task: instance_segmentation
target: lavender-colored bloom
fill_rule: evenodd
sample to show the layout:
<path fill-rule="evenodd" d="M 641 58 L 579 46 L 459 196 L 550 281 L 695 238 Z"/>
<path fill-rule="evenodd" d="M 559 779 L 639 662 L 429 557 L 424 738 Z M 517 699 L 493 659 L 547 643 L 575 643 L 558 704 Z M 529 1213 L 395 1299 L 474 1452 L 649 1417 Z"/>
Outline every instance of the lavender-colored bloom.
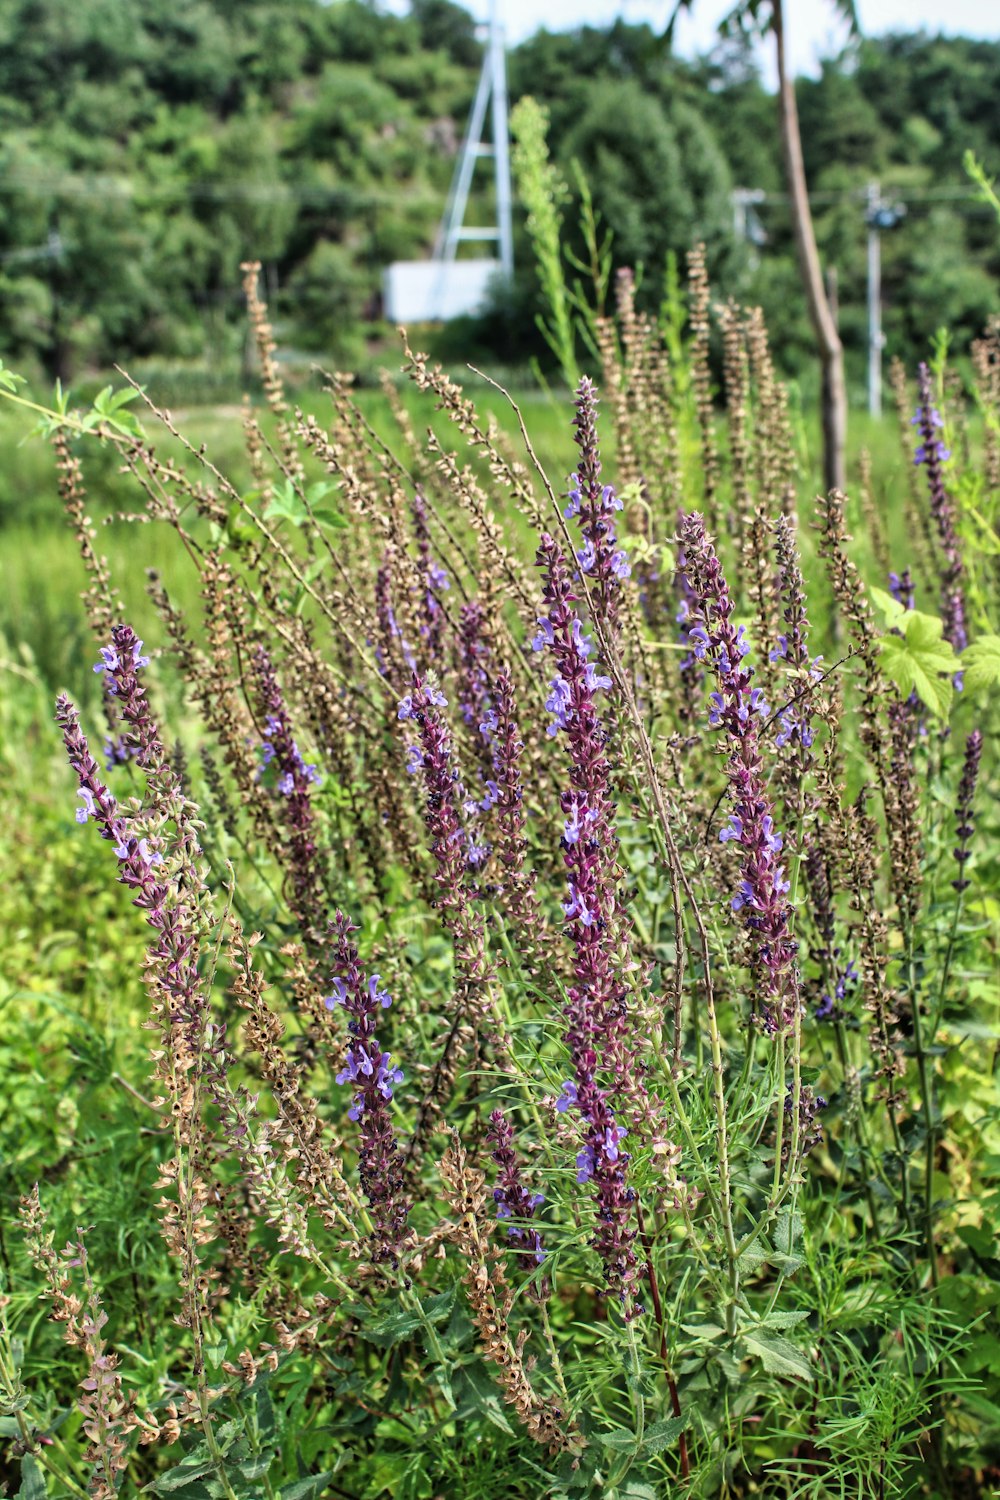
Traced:
<path fill-rule="evenodd" d="M 888 585 L 891 596 L 908 611 L 915 608 L 915 586 L 909 569 L 905 569 L 903 573 L 889 572 L 888 577 Z"/>
<path fill-rule="evenodd" d="M 392 602 L 392 553 L 387 550 L 376 575 L 375 594 L 376 613 L 379 625 L 379 640 L 375 653 L 377 663 L 383 676 L 392 681 L 397 681 L 397 650 L 409 672 L 416 669 L 416 661 L 412 649 L 404 637 L 398 622 Z"/>
<path fill-rule="evenodd" d="M 601 484 L 601 466 L 597 430 L 597 395 L 594 383 L 584 376 L 577 387 L 574 438 L 579 450 L 578 470 L 570 479 L 569 502 L 564 512 L 567 519 L 577 516 L 584 543 L 575 556 L 578 566 L 590 581 L 592 606 L 597 619 L 613 633 L 619 628 L 619 597 L 622 581 L 631 574 L 626 557 L 618 546 L 614 517 L 615 512 L 622 509 L 622 503 L 612 486 Z"/>
<path fill-rule="evenodd" d="M 196 1090 L 219 1047 L 224 1033 L 217 1025 L 210 1041 L 206 1035 L 208 993 L 199 962 L 199 937 L 205 930 L 195 863 L 200 854 L 189 811 L 170 767 L 137 672 L 146 664 L 138 638 L 128 625 L 116 625 L 104 658 L 105 671 L 113 678 L 114 694 L 120 705 L 122 726 L 135 762 L 144 773 L 155 801 L 169 806 L 176 831 L 174 843 L 182 877 L 165 874 L 163 856 L 137 826 L 133 815 L 123 813 L 102 778 L 72 702 L 64 695 L 57 700 L 57 718 L 71 765 L 77 775 L 87 815 L 97 824 L 102 838 L 112 844 L 119 862 L 119 881 L 134 893 L 133 901 L 154 933 L 144 973 L 154 1004 L 154 1013 L 169 1039 L 170 1056 L 180 1078 L 188 1068 Z"/>
<path fill-rule="evenodd" d="M 106 691 L 113 696 L 117 696 L 117 688 L 114 681 L 114 676 L 126 662 L 120 654 L 120 649 L 126 649 L 117 647 L 113 644 L 100 648 L 99 654 L 101 659 L 92 669 L 96 674 L 106 673 Z M 131 642 L 127 649 L 130 656 L 131 670 L 136 671 L 149 665 L 151 659 L 143 653 L 143 642 L 133 635 Z"/>
<path fill-rule="evenodd" d="M 489 711 L 488 681 L 491 652 L 486 636 L 486 615 L 481 605 L 474 600 L 462 605 L 459 624 L 459 705 L 465 723 L 471 727 L 482 722 Z"/>
<path fill-rule="evenodd" d="M 966 741 L 962 773 L 956 807 L 956 836 L 958 841 L 954 851 L 954 856 L 959 868 L 958 878 L 952 882 L 954 889 L 960 893 L 968 887 L 965 868 L 971 854 L 970 844 L 974 831 L 974 820 L 973 805 L 983 744 L 982 730 L 976 729 L 969 734 Z"/>
<path fill-rule="evenodd" d="M 559 1113 L 564 1113 L 572 1107 L 576 1107 L 578 1103 L 578 1094 L 577 1085 L 574 1080 L 570 1079 L 563 1082 L 561 1094 L 556 1102 L 556 1108 Z"/>
<path fill-rule="evenodd" d="M 576 612 L 568 565 L 556 541 L 543 535 L 537 561 L 546 570 L 544 596 L 559 694 L 559 716 L 554 728 L 564 738 L 570 758 L 572 790 L 563 793 L 562 808 L 567 820 L 563 848 L 569 883 L 569 899 L 563 904 L 574 948 L 574 982 L 568 991 L 566 1042 L 574 1070 L 557 1108 L 579 1115 L 583 1138 L 577 1164 L 579 1181 L 594 1181 L 597 1225 L 593 1243 L 604 1263 L 607 1289 L 620 1297 L 627 1317 L 635 1315 L 635 1231 L 631 1223 L 635 1193 L 628 1183 L 629 1154 L 618 1147 L 623 1134 L 611 1102 L 612 1094 L 633 1098 L 642 1091 L 641 1071 L 631 1033 L 628 989 L 622 977 L 621 945 L 627 942 L 627 918 L 618 896 L 617 845 L 604 733 L 594 696 L 607 682 L 588 659 L 591 648 Z"/>
<path fill-rule="evenodd" d="M 821 657 L 811 657 L 808 643 L 809 623 L 806 612 L 805 590 L 796 546 L 794 528 L 788 517 L 780 516 L 775 524 L 775 537 L 784 630 L 769 653 L 770 663 L 785 662 L 792 673 L 790 679 L 796 700 L 779 711 L 775 745 L 788 754 L 782 761 L 780 775 L 789 792 L 790 815 L 794 816 L 796 808 L 801 815 L 802 782 L 811 769 L 813 758 L 810 753 L 814 739 L 810 693 L 805 690 L 809 681 L 818 682 L 822 676 Z"/>
<path fill-rule="evenodd" d="M 816 1019 L 822 1021 L 835 1021 L 843 1019 L 844 1013 L 842 1007 L 847 997 L 848 987 L 852 988 L 859 982 L 860 976 L 853 961 L 849 961 L 845 967 L 838 973 L 832 993 L 824 993 L 815 1012 Z"/>
<path fill-rule="evenodd" d="M 319 943 L 320 917 L 324 899 L 318 851 L 314 836 L 315 821 L 310 790 L 320 779 L 315 767 L 305 763 L 294 737 L 283 694 L 269 653 L 260 645 L 252 657 L 266 737 L 262 747 L 263 769 L 276 768 L 276 786 L 283 803 L 283 816 L 288 838 L 288 863 L 295 914 L 312 945 Z"/>
<path fill-rule="evenodd" d="M 333 987 L 335 992 L 326 1002 L 329 1008 L 340 1004 L 347 1014 L 350 1043 L 337 1083 L 351 1085 L 356 1091 L 347 1115 L 359 1125 L 359 1171 L 361 1185 L 371 1209 L 373 1222 L 372 1260 L 396 1264 L 399 1244 L 405 1233 L 409 1206 L 403 1195 L 403 1183 L 395 1134 L 388 1108 L 395 1086 L 405 1081 L 401 1069 L 392 1065 L 391 1054 L 383 1051 L 375 1030 L 378 1012 L 389 1007 L 392 998 L 379 988 L 379 975 L 363 976 L 351 934 L 357 930 L 340 910 L 333 925 L 335 944 Z"/>
<path fill-rule="evenodd" d="M 512 676 L 505 666 L 491 684 L 491 695 L 495 704 L 479 727 L 490 748 L 493 776 L 486 781 L 487 796 L 480 805 L 485 809 L 487 797 L 491 803 L 496 855 L 501 872 L 502 890 L 510 916 L 521 928 L 529 940 L 540 928 L 540 917 L 533 889 L 533 876 L 526 867 L 525 819 L 520 769 L 523 747 L 518 728 Z"/>
<path fill-rule="evenodd" d="M 423 495 L 418 489 L 414 494 L 411 507 L 419 557 L 419 565 L 424 584 L 423 593 L 423 618 L 419 627 L 426 653 L 426 662 L 435 667 L 440 665 L 442 638 L 445 615 L 436 595 L 450 586 L 446 572 L 432 555 L 427 506 Z"/>
<path fill-rule="evenodd" d="M 940 413 L 934 408 L 930 371 L 925 363 L 920 364 L 918 378 L 919 402 L 913 424 L 918 426 L 922 439 L 914 460 L 925 467 L 929 492 L 931 514 L 934 520 L 943 556 L 944 565 L 941 574 L 941 610 L 945 637 L 956 651 L 962 651 L 967 643 L 964 571 L 961 543 L 957 532 L 954 507 L 946 486 L 942 466 L 951 455 L 935 434 L 943 425 Z M 960 673 L 956 685 L 961 686 Z"/>
<path fill-rule="evenodd" d="M 757 981 L 753 1012 L 770 1032 L 791 1026 L 800 1003 L 795 958 L 797 947 L 790 933 L 791 909 L 786 899 L 790 886 L 779 858 L 782 842 L 774 827 L 773 810 L 763 775 L 759 739 L 759 722 L 768 712 L 761 693 L 752 686 L 752 667 L 745 663 L 750 647 L 743 630 L 732 623 L 733 604 L 724 574 L 700 515 L 692 512 L 683 519 L 681 537 L 692 600 L 692 618 L 696 619 L 705 658 L 714 668 L 718 687 L 713 695 L 710 722 L 728 735 L 731 752 L 728 772 L 735 819 L 730 821 L 730 837 L 742 850 L 743 862 L 742 878 L 732 902 L 732 911 L 741 913 L 752 942 L 752 965 Z"/>
<path fill-rule="evenodd" d="M 531 1272 L 545 1260 L 545 1252 L 539 1231 L 526 1226 L 545 1201 L 542 1193 L 528 1191 L 523 1182 L 521 1169 L 513 1143 L 513 1130 L 501 1109 L 491 1112 L 486 1140 L 492 1146 L 491 1157 L 500 1170 L 493 1194 L 498 1220 L 515 1219 L 522 1222 L 507 1225 L 507 1237 L 519 1250 L 518 1261 L 524 1272 Z"/>

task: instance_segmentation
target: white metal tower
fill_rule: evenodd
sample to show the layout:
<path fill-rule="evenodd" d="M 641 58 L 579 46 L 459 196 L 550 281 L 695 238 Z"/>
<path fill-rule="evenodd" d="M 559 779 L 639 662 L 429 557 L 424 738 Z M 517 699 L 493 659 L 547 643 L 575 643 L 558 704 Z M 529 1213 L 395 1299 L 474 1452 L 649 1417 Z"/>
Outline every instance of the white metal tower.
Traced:
<path fill-rule="evenodd" d="M 386 317 L 398 322 L 438 321 L 479 311 L 491 280 L 498 275 L 509 279 L 513 272 L 512 201 L 504 35 L 499 13 L 499 0 L 491 0 L 484 58 L 476 92 L 431 260 L 418 262 L 396 262 L 386 268 L 383 281 Z M 466 228 L 465 219 L 476 164 L 481 158 L 492 159 L 495 188 L 495 224 Z M 497 253 L 491 258 L 460 259 L 457 253 L 460 243 L 475 241 L 494 244 Z M 483 140 L 488 110 L 491 116 L 491 141 Z"/>

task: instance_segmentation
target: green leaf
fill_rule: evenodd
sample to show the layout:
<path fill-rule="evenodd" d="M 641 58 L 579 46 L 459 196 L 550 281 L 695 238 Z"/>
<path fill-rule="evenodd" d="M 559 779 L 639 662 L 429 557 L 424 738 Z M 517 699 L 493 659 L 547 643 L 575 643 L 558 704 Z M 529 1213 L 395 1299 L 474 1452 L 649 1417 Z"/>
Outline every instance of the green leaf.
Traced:
<path fill-rule="evenodd" d="M 484 1365 L 479 1361 L 455 1370 L 455 1387 L 457 1392 L 464 1383 L 469 1389 L 469 1398 L 464 1400 L 457 1417 L 479 1413 L 506 1434 L 513 1435 L 513 1430 L 506 1416 L 497 1385 Z"/>
<path fill-rule="evenodd" d="M 792 1377 L 812 1382 L 813 1372 L 804 1353 L 781 1335 L 756 1331 L 745 1336 L 746 1347 L 751 1354 L 757 1355 L 768 1373 Z"/>
<path fill-rule="evenodd" d="M 971 692 L 975 692 L 1000 685 L 1000 637 L 993 635 L 985 635 L 979 637 L 962 652 L 961 666 L 964 676 L 965 688 Z"/>
<path fill-rule="evenodd" d="M 657 1453 L 673 1445 L 684 1431 L 688 1424 L 681 1417 L 674 1417 L 655 1424 L 646 1430 L 643 1440 L 642 1448 L 652 1454 Z"/>
<path fill-rule="evenodd" d="M 908 613 L 906 606 L 887 592 L 875 587 L 870 587 L 869 591 L 873 602 L 884 618 L 888 629 L 892 629 L 897 627 L 901 618 Z"/>
<path fill-rule="evenodd" d="M 334 1476 L 334 1471 L 324 1471 L 323 1473 L 304 1479 L 282 1487 L 279 1493 L 280 1500 L 312 1500 L 321 1494 L 328 1481 Z"/>
<path fill-rule="evenodd" d="M 201 1444 L 194 1454 L 164 1474 L 159 1476 L 144 1488 L 144 1493 L 164 1494 L 180 1490 L 192 1481 L 203 1477 L 213 1470 L 215 1461 Z"/>
<path fill-rule="evenodd" d="M 26 1453 L 21 1460 L 21 1484 L 17 1494 L 17 1500 L 45 1500 L 47 1493 L 44 1471 L 32 1454 Z"/>
<path fill-rule="evenodd" d="M 632 1452 L 637 1450 L 636 1438 L 633 1432 L 622 1429 L 617 1429 L 612 1431 L 598 1434 L 598 1441 L 603 1445 L 617 1451 L 625 1451 Z"/>
<path fill-rule="evenodd" d="M 4 366 L 0 359 L 0 389 L 13 394 L 18 388 L 26 383 L 25 378 Z"/>
<path fill-rule="evenodd" d="M 926 707 L 942 719 L 947 717 L 953 697 L 953 677 L 963 666 L 950 644 L 942 639 L 942 620 L 914 610 L 905 612 L 900 622 L 901 633 L 882 636 L 878 642 L 884 670 L 904 697 L 915 691 Z"/>
<path fill-rule="evenodd" d="M 682 1323 L 681 1326 L 683 1330 L 699 1341 L 706 1341 L 710 1342 L 724 1335 L 725 1329 L 720 1325 L 709 1323 Z"/>

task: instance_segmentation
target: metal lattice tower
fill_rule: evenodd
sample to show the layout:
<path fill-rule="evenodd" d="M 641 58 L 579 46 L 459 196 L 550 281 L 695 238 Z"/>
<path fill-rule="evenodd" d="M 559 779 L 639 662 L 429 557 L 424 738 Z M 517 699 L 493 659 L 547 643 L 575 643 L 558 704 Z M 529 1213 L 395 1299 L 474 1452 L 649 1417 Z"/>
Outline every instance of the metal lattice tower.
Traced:
<path fill-rule="evenodd" d="M 497 245 L 500 264 L 505 276 L 510 277 L 513 271 L 512 203 L 504 34 L 499 15 L 498 0 L 492 0 L 488 25 L 488 40 L 475 98 L 453 178 L 445 211 L 435 247 L 434 258 L 447 263 L 455 260 L 459 243 L 465 241 L 492 241 Z M 465 228 L 464 222 L 476 161 L 481 158 L 493 158 L 496 201 L 496 224 L 488 227 Z M 487 112 L 491 104 L 492 144 L 482 141 Z"/>
<path fill-rule="evenodd" d="M 513 272 L 512 201 L 504 35 L 499 15 L 499 0 L 491 0 L 484 58 L 475 96 L 431 259 L 417 262 L 395 262 L 385 269 L 383 283 L 386 316 L 403 323 L 437 321 L 478 312 L 487 299 L 491 282 L 499 276 L 509 281 Z M 495 188 L 495 223 L 488 226 L 464 226 L 476 164 L 481 158 L 492 159 Z M 458 256 L 459 245 L 473 240 L 495 246 L 495 253 L 476 258 Z M 490 114 L 489 140 L 483 140 Z"/>

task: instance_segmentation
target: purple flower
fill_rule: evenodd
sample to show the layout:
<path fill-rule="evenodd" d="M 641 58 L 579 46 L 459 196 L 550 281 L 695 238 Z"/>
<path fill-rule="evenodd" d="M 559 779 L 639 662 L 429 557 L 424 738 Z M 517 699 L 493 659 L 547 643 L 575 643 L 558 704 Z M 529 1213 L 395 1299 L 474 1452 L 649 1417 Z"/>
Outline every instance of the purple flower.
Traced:
<path fill-rule="evenodd" d="M 753 1013 L 769 1031 L 790 1026 L 799 1006 L 796 945 L 790 934 L 791 910 L 785 898 L 791 888 L 778 857 L 783 843 L 774 825 L 772 804 L 764 781 L 759 740 L 759 723 L 769 712 L 761 690 L 752 685 L 753 668 L 746 661 L 750 648 L 743 627 L 734 628 L 732 599 L 721 567 L 700 515 L 692 513 L 683 518 L 681 533 L 692 619 L 697 622 L 689 634 L 701 643 L 705 660 L 714 668 L 717 686 L 710 699 L 709 722 L 727 735 L 730 751 L 728 774 L 733 807 L 728 830 L 723 830 L 723 840 L 736 842 L 742 850 L 742 877 L 731 904 L 733 912 L 742 913 L 752 944 L 752 966 L 757 980 Z"/>
<path fill-rule="evenodd" d="M 519 1250 L 518 1261 L 524 1271 L 531 1272 L 545 1260 L 545 1253 L 539 1232 L 530 1226 L 536 1211 L 545 1201 L 542 1192 L 530 1193 L 524 1184 L 522 1173 L 513 1142 L 513 1131 L 502 1110 L 498 1109 L 491 1113 L 486 1139 L 492 1147 L 491 1155 L 499 1170 L 498 1181 L 493 1193 L 498 1219 L 520 1221 L 507 1225 L 507 1237 Z"/>
<path fill-rule="evenodd" d="M 621 1135 L 609 1093 L 633 1100 L 643 1092 L 642 1071 L 631 1029 L 630 991 L 623 977 L 622 953 L 628 949 L 628 919 L 618 890 L 617 843 L 605 733 L 594 699 L 598 690 L 611 685 L 588 658 L 591 647 L 573 605 L 575 597 L 566 560 L 554 538 L 543 535 L 537 561 L 545 570 L 545 601 L 552 637 L 550 648 L 558 676 L 558 717 L 550 732 L 561 734 L 569 756 L 571 787 L 560 800 L 566 819 L 563 849 L 570 896 L 563 904 L 574 949 L 574 982 L 568 989 L 566 1041 L 574 1076 L 565 1084 L 557 1109 L 579 1115 L 581 1139 L 577 1163 L 578 1181 L 594 1183 L 596 1222 L 594 1244 L 604 1264 L 606 1288 L 619 1297 L 629 1318 L 638 1312 L 634 1290 L 637 1271 L 632 1220 L 635 1193 L 628 1183 L 629 1154 L 619 1149 Z"/>
<path fill-rule="evenodd" d="M 356 930 L 344 914 L 338 911 L 334 922 L 336 971 L 331 979 L 335 994 L 326 1004 L 341 1004 L 348 1017 L 349 1045 L 342 1070 L 337 1074 L 337 1083 L 357 1086 L 348 1117 L 359 1125 L 359 1170 L 361 1185 L 371 1209 L 373 1222 L 372 1259 L 396 1264 L 399 1243 L 405 1233 L 409 1206 L 403 1195 L 403 1181 L 395 1133 L 387 1106 L 392 1099 L 394 1087 L 405 1080 L 401 1069 L 392 1065 L 391 1053 L 382 1050 L 375 1028 L 377 1015 L 391 1005 L 391 997 L 379 988 L 379 974 L 365 977 L 359 967 L 357 949 L 350 936 Z"/>
<path fill-rule="evenodd" d="M 916 451 L 914 462 L 926 468 L 931 514 L 934 521 L 943 557 L 941 573 L 941 611 L 945 637 L 956 651 L 962 651 L 967 643 L 966 612 L 964 589 L 964 566 L 961 542 L 957 530 L 954 506 L 945 482 L 942 465 L 950 456 L 950 452 L 934 434 L 944 425 L 940 413 L 933 407 L 930 371 L 925 363 L 921 363 L 918 374 L 919 404 L 911 425 L 918 426 L 923 441 Z"/>
<path fill-rule="evenodd" d="M 967 737 L 964 755 L 963 771 L 959 787 L 956 808 L 956 834 L 958 842 L 954 850 L 954 857 L 958 865 L 958 878 L 952 882 L 954 889 L 961 894 L 968 886 L 965 867 L 971 856 L 971 841 L 974 831 L 974 818 L 973 805 L 983 744 L 982 730 L 975 729 Z"/>
<path fill-rule="evenodd" d="M 569 1109 L 576 1106 L 578 1102 L 578 1094 L 576 1082 L 571 1079 L 563 1082 L 561 1095 L 556 1102 L 557 1112 L 564 1113 Z"/>
<path fill-rule="evenodd" d="M 532 640 L 531 645 L 533 651 L 539 652 L 553 645 L 554 640 L 551 622 L 547 618 L 543 617 L 537 621 L 538 629 Z"/>
<path fill-rule="evenodd" d="M 326 921 L 319 855 L 314 835 L 315 819 L 311 801 L 310 787 L 319 783 L 320 778 L 315 766 L 306 764 L 294 737 L 283 693 L 270 654 L 260 645 L 252 658 L 266 738 L 262 746 L 262 771 L 273 766 L 277 773 L 276 788 L 283 803 L 281 816 L 287 830 L 288 846 L 288 865 L 294 912 L 311 947 L 318 947 L 322 922 Z"/>
<path fill-rule="evenodd" d="M 577 886 L 571 881 L 569 887 L 570 900 L 562 903 L 564 913 L 569 920 L 579 920 L 584 927 L 591 927 L 597 919 L 595 912 L 588 907 L 584 898 Z"/>
<path fill-rule="evenodd" d="M 622 581 L 630 575 L 627 559 L 617 544 L 614 513 L 623 507 L 612 486 L 601 484 L 601 465 L 597 429 L 597 393 L 592 381 L 583 376 L 577 389 L 574 421 L 575 441 L 579 450 L 578 471 L 570 477 L 569 503 L 564 512 L 567 519 L 578 518 L 584 545 L 576 552 L 576 560 L 582 573 L 591 580 L 591 602 L 596 618 L 614 633 L 619 629 L 619 597 Z"/>
<path fill-rule="evenodd" d="M 149 665 L 151 658 L 142 654 L 143 642 L 130 632 L 131 640 L 127 647 L 116 647 L 113 641 L 109 646 L 101 647 L 99 653 L 101 660 L 92 668 L 95 673 L 107 673 L 108 677 L 106 691 L 113 696 L 117 695 L 117 687 L 110 679 L 124 665 L 124 658 L 119 654 L 119 650 L 127 651 L 132 671 L 136 671 Z"/>

